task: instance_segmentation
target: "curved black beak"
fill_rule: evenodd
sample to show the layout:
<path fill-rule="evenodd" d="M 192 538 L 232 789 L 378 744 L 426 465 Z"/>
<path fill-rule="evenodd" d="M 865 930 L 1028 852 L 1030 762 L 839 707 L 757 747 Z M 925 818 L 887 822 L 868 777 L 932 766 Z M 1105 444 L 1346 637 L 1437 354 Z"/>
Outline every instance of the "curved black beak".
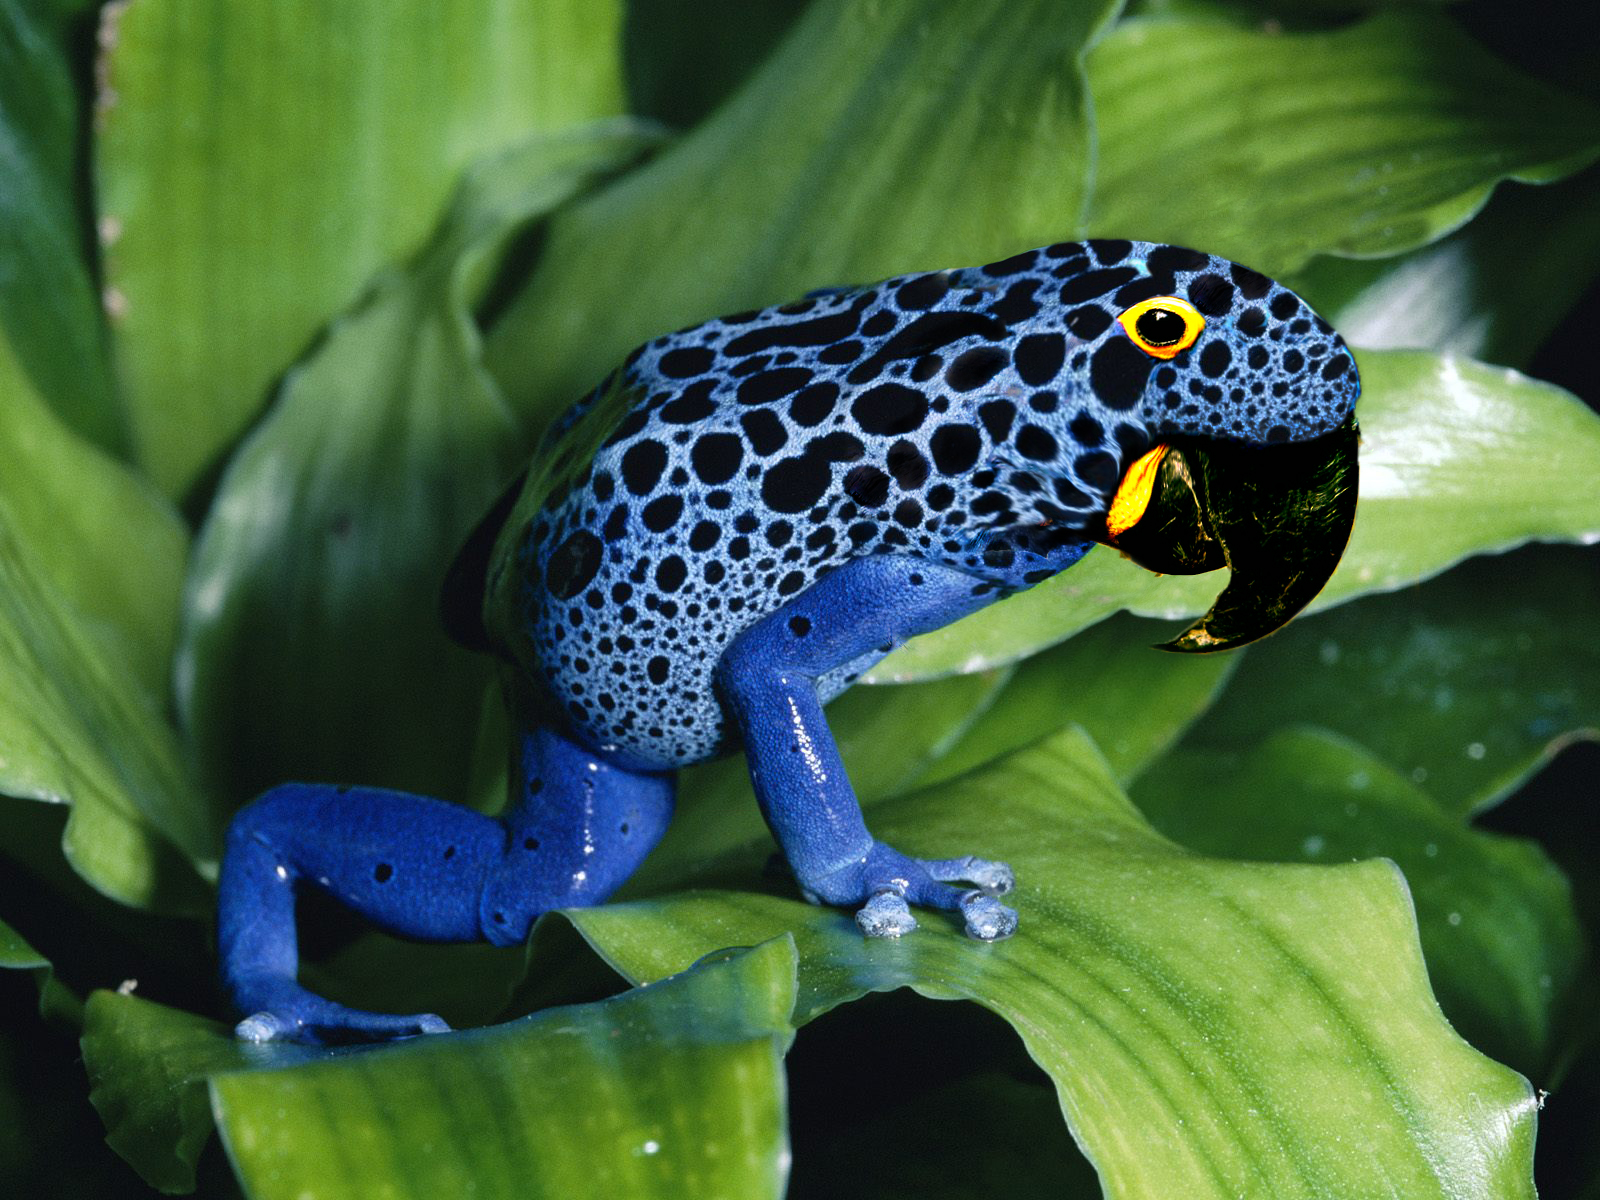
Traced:
<path fill-rule="evenodd" d="M 1138 466 L 1128 472 L 1103 539 L 1147 569 L 1160 573 L 1197 574 L 1227 565 L 1232 573 L 1228 584 L 1207 613 L 1177 637 L 1157 648 L 1181 652 L 1208 652 L 1240 646 L 1277 631 L 1310 602 L 1326 583 L 1342 557 L 1353 523 L 1357 498 L 1359 433 L 1353 415 L 1337 431 L 1312 441 L 1258 447 L 1222 442 L 1185 442 L 1159 448 L 1141 461 L 1146 478 L 1137 480 Z M 1131 520 L 1119 510 L 1130 487 L 1139 490 L 1130 502 L 1137 509 L 1146 493 L 1149 499 Z"/>

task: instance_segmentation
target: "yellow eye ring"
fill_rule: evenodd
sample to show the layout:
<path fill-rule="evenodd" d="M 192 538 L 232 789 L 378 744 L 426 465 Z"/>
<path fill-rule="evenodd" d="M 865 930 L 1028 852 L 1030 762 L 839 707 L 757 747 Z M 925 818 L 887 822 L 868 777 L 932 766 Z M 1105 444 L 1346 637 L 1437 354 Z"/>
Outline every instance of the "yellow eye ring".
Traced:
<path fill-rule="evenodd" d="M 1173 296 L 1158 296 L 1139 302 L 1118 315 L 1117 320 L 1131 341 L 1147 354 L 1159 359 L 1170 359 L 1193 344 L 1205 327 L 1205 318 L 1187 301 Z"/>

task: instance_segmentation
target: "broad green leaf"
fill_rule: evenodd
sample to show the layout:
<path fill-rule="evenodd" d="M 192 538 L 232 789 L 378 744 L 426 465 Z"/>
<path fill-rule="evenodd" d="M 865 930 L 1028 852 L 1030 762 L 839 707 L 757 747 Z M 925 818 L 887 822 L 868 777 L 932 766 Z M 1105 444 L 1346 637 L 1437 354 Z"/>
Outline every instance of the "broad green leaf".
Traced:
<path fill-rule="evenodd" d="M 1535 1101 L 1526 1081 L 1471 1049 L 1444 1023 L 1429 988 L 1404 882 L 1384 863 L 1320 867 L 1239 863 L 1199 857 L 1157 836 L 1133 809 L 1086 738 L 1070 732 L 986 769 L 874 808 L 875 833 L 910 853 L 930 856 L 969 852 L 1006 858 L 1018 871 L 1019 934 L 993 946 L 968 941 L 948 917 L 925 913 L 920 931 L 898 941 L 863 940 L 848 913 L 803 905 L 788 885 L 776 896 L 751 890 L 682 892 L 565 914 L 603 955 L 633 980 L 657 979 L 712 948 L 793 932 L 800 952 L 799 1022 L 864 993 L 908 986 L 932 998 L 971 998 L 1008 1020 L 1056 1084 L 1063 1111 L 1110 1197 L 1363 1196 L 1529 1197 Z M 742 860 L 749 889 L 766 848 L 752 844 Z"/>
<path fill-rule="evenodd" d="M 89 1098 L 106 1126 L 106 1141 L 152 1186 L 169 1193 L 193 1191 L 195 1164 L 215 1128 L 206 1083 L 213 1073 L 257 1067 L 287 1066 L 330 1057 L 332 1052 L 284 1044 L 262 1046 L 236 1042 L 227 1026 L 134 996 L 98 990 L 86 1002 L 82 1050 L 90 1085 Z"/>
<path fill-rule="evenodd" d="M 106 28 L 96 161 L 110 311 L 136 457 L 169 494 L 183 494 L 260 411 L 274 382 L 330 318 L 351 305 L 379 269 L 408 256 L 425 240 L 460 172 L 469 162 L 541 130 L 554 130 L 620 110 L 620 6 L 612 0 L 429 0 L 229 4 L 219 0 L 144 0 L 115 8 Z"/>
<path fill-rule="evenodd" d="M 1338 570 L 1313 604 L 1312 612 L 1367 593 L 1389 591 L 1431 576 L 1469 555 L 1504 551 L 1531 540 L 1586 541 L 1600 538 L 1600 417 L 1565 391 L 1512 372 L 1453 357 L 1416 352 L 1378 351 L 1357 353 L 1362 373 L 1360 503 L 1351 541 Z M 952 625 L 912 640 L 874 669 L 876 678 L 918 679 L 1009 663 L 1070 636 L 1120 609 L 1159 618 L 1193 617 L 1205 610 L 1225 584 L 1221 573 L 1188 577 L 1157 577 L 1098 547 L 1076 566 L 1033 588 Z"/>
<path fill-rule="evenodd" d="M 1152 767 L 1134 788 L 1135 801 L 1161 832 L 1200 852 L 1264 861 L 1334 863 L 1384 856 L 1398 863 L 1410 887 L 1430 977 L 1446 1016 L 1473 1045 L 1540 1078 L 1549 1078 L 1562 1032 L 1557 1019 L 1572 998 L 1585 956 L 1584 940 L 1573 910 L 1570 884 L 1535 843 L 1469 830 L 1386 764 L 1357 745 L 1317 728 L 1283 731 L 1242 753 L 1213 750 L 1198 736 Z"/>
<path fill-rule="evenodd" d="M 782 1196 L 788 1165 L 782 1055 L 790 1040 L 795 964 L 792 942 L 780 939 L 748 951 L 719 954 L 678 978 L 591 1005 L 554 1009 L 490 1029 L 422 1039 L 290 1069 L 215 1075 L 211 1082 L 213 1107 L 230 1157 L 251 1195 L 263 1200 L 278 1197 L 437 1196 L 457 1194 L 467 1179 L 477 1197 L 723 1197 L 740 1200 Z"/>
<path fill-rule="evenodd" d="M 231 461 L 196 551 L 187 586 L 179 693 L 185 724 L 223 804 L 289 778 L 348 780 L 444 795 L 461 793 L 480 699 L 493 663 L 450 644 L 439 621 L 439 586 L 457 546 L 521 463 L 525 450 L 517 424 L 479 362 L 480 341 L 469 311 L 469 275 L 508 234 L 635 158 L 651 139 L 640 127 L 622 121 L 575 133 L 538 137 L 471 170 L 433 243 L 411 269 L 386 274 L 351 314 L 335 323 L 315 354 L 288 374 L 280 399 Z"/>
<path fill-rule="evenodd" d="M 67 14 L 28 0 L 0 0 L 0 223 L 0 340 L 9 341 L 22 369 L 43 398 L 78 433 L 106 448 L 120 448 L 124 435 L 111 388 L 100 303 L 88 259 L 87 208 L 78 192 L 76 159 L 82 105 L 69 64 Z"/>
<path fill-rule="evenodd" d="M 1095 48 L 1089 63 L 1100 149 L 1089 224 L 1092 233 L 1198 246 L 1276 275 L 1295 270 L 1316 253 L 1363 257 L 1395 254 L 1430 241 L 1469 220 L 1501 179 L 1548 183 L 1600 156 L 1600 113 L 1583 101 L 1554 92 L 1501 64 L 1440 14 L 1391 12 L 1333 32 L 1288 34 L 1205 19 L 1151 19 L 1124 23 Z"/>
<path fill-rule="evenodd" d="M 125 469 L 69 433 L 32 392 L 0 339 L 0 440 L 15 456 L 0 481 L 0 795 L 72 805 L 62 844 L 68 860 L 98 891 L 129 904 L 192 912 L 205 902 L 198 878 L 179 852 L 205 867 L 214 857 L 215 832 L 187 773 L 163 704 L 186 536 L 168 506 Z"/>
<path fill-rule="evenodd" d="M 1114 617 L 1017 666 L 1000 694 L 918 782 L 924 785 L 950 778 L 1030 744 L 1073 724 L 1082 727 L 1105 755 L 1115 777 L 1124 784 L 1136 776 L 1209 707 L 1241 659 L 1241 655 L 1173 655 L 1153 649 L 1160 629 L 1129 617 Z"/>
<path fill-rule="evenodd" d="M 1243 752 L 1274 730 L 1294 724 L 1320 724 L 1370 748 L 1457 817 L 1481 810 L 1507 797 L 1543 763 L 1577 738 L 1600 738 L 1600 657 L 1585 635 L 1600 607 L 1600 580 L 1593 551 L 1541 546 L 1511 556 L 1466 563 L 1427 586 L 1372 598 L 1292 627 L 1251 652 L 1220 701 L 1192 732 L 1197 745 Z"/>
<path fill-rule="evenodd" d="M 537 271 L 490 333 L 488 364 L 525 420 L 536 429 L 588 390 L 638 343 L 665 331 L 730 311 L 791 299 L 811 288 L 875 279 L 900 272 L 973 263 L 1060 239 L 1079 228 L 1091 142 L 1081 64 L 1084 47 L 1120 6 L 1120 0 L 974 0 L 960 4 L 817 0 L 749 83 L 691 134 L 651 164 L 553 221 Z"/>
<path fill-rule="evenodd" d="M 1320 257 L 1286 281 L 1354 343 L 1371 349 L 1428 348 L 1523 367 L 1600 274 L 1600 223 L 1592 218 L 1600 197 L 1600 168 L 1591 168 L 1575 179 L 1555 186 L 1501 188 L 1483 211 L 1461 229 L 1441 241 L 1394 258 L 1370 260 Z"/>
<path fill-rule="evenodd" d="M 26 541 L 50 584 L 81 614 L 87 632 L 123 657 L 151 696 L 164 697 L 168 689 L 188 535 L 174 510 L 149 484 L 68 430 L 44 405 L 4 340 L 0 337 L 0 443 L 8 456 L 0 487 L 5 522 L 15 536 Z"/>

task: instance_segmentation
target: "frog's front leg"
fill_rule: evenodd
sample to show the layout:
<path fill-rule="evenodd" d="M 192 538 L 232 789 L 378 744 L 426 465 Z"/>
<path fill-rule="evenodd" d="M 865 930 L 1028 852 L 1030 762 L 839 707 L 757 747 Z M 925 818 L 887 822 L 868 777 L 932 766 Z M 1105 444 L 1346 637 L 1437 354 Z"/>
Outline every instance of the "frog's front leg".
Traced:
<path fill-rule="evenodd" d="M 885 555 L 853 559 L 738 636 L 720 659 L 718 684 L 741 730 L 757 801 L 809 900 L 857 908 L 857 923 L 870 936 L 900 936 L 916 927 L 909 905 L 962 911 L 968 934 L 987 941 L 1009 936 L 1016 929 L 1017 915 L 993 897 L 1011 888 L 1013 876 L 1007 865 L 970 856 L 939 860 L 915 860 L 872 838 L 820 706 L 817 681 L 831 671 L 878 657 L 908 637 L 943 626 L 995 600 L 997 587 L 948 567 L 908 557 Z M 959 880 L 978 887 L 950 887 Z"/>
<path fill-rule="evenodd" d="M 672 811 L 673 787 L 670 776 L 625 770 L 550 729 L 530 729 L 519 737 L 511 766 L 513 792 L 506 812 L 498 820 L 436 799 L 379 789 L 291 783 L 271 790 L 241 811 L 230 826 L 220 880 L 218 933 L 224 984 L 242 1015 L 238 1036 L 258 1041 L 280 1038 L 321 1041 L 391 1038 L 445 1030 L 445 1023 L 433 1014 L 394 1015 L 350 1009 L 319 996 L 297 983 L 296 892 L 305 885 L 319 888 L 389 932 L 420 940 L 441 942 L 487 940 L 502 946 L 522 941 L 538 915 L 552 908 L 598 904 L 628 877 L 664 832 Z"/>

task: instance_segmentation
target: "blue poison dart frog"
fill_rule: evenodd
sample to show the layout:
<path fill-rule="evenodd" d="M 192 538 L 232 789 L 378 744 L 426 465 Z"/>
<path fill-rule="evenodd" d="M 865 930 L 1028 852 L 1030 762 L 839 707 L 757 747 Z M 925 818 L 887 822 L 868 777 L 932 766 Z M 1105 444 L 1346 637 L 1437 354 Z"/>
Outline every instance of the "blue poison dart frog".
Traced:
<path fill-rule="evenodd" d="M 290 783 L 259 796 L 232 821 L 220 881 L 219 934 L 223 974 L 247 1039 L 374 1040 L 446 1029 L 438 1016 L 360 1012 L 323 999 L 297 983 L 296 891 L 316 886 L 384 929 L 419 940 L 521 943 L 541 912 L 604 902 L 659 841 L 674 811 L 674 769 L 743 747 L 761 810 L 808 901 L 851 909 L 865 936 L 898 937 L 915 929 L 912 907 L 957 912 L 969 935 L 988 942 L 1014 933 L 1018 915 L 998 899 L 1014 885 L 1006 864 L 963 853 L 915 860 L 871 836 L 842 765 L 822 707 L 892 649 L 1071 567 L 1098 541 L 1158 573 L 1232 572 L 1211 610 L 1164 648 L 1205 652 L 1245 644 L 1282 626 L 1322 588 L 1343 552 L 1356 507 L 1358 370 L 1343 340 L 1295 294 L 1249 268 L 1185 248 L 1122 240 L 1060 243 L 975 268 L 913 274 L 710 321 L 647 343 L 552 427 L 532 465 L 469 537 L 444 584 L 445 622 L 460 642 L 500 657 L 514 732 L 508 803 L 498 820 L 433 798 L 367 788 Z"/>

